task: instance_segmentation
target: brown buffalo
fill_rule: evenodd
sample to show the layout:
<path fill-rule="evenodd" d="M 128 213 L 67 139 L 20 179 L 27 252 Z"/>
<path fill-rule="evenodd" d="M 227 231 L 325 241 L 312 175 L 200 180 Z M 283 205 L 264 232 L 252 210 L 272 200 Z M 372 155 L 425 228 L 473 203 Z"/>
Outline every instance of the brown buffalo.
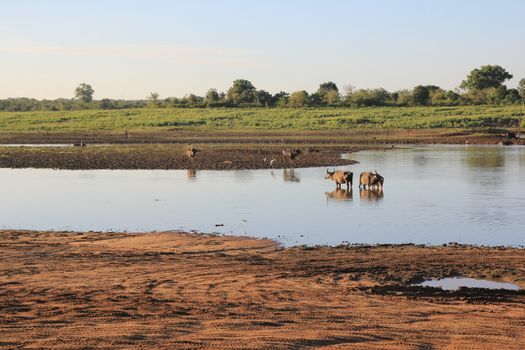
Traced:
<path fill-rule="evenodd" d="M 188 146 L 186 150 L 186 154 L 189 159 L 192 160 L 194 159 L 196 155 L 200 150 L 191 146 Z"/>
<path fill-rule="evenodd" d="M 384 182 L 384 178 L 375 171 L 376 172 L 365 172 L 360 174 L 360 181 L 359 188 L 363 188 L 364 189 L 368 187 L 370 189 L 376 187 L 380 189 L 383 187 Z"/>
<path fill-rule="evenodd" d="M 297 158 L 302 152 L 302 151 L 298 149 L 293 149 L 295 150 L 283 150 L 282 153 L 283 158 L 288 159 L 290 160 L 293 165 L 295 158 Z"/>
<path fill-rule="evenodd" d="M 353 179 L 353 173 L 349 171 L 347 171 L 335 170 L 331 172 L 327 169 L 327 173 L 325 177 L 325 179 L 329 179 L 333 180 L 336 184 L 336 188 L 341 188 L 341 185 L 345 183 L 348 190 L 352 185 Z"/>

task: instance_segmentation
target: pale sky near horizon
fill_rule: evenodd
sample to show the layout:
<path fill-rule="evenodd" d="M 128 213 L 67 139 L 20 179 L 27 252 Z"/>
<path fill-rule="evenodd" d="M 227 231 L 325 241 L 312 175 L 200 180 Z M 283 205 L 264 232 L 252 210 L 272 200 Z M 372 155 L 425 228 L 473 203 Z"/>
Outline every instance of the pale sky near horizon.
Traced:
<path fill-rule="evenodd" d="M 271 92 L 305 90 L 312 92 L 324 81 L 335 81 L 341 89 L 346 86 L 361 88 L 409 89 L 419 84 L 435 84 L 447 89 L 456 88 L 470 70 L 485 64 L 500 64 L 515 76 L 507 85 L 515 88 L 519 79 L 525 78 L 525 0 L 428 0 L 367 1 L 339 0 L 273 0 L 259 1 L 237 0 L 195 0 L 191 1 L 145 0 L 93 0 L 86 2 L 59 0 L 0 0 L 0 98 L 25 96 L 39 98 L 72 97 L 74 88 L 83 81 L 94 86 L 96 99 L 107 98 L 143 99 L 151 92 L 158 92 L 161 98 L 192 93 L 203 95 L 211 87 L 225 92 L 235 78 L 244 78 L 252 81 L 257 88 Z"/>

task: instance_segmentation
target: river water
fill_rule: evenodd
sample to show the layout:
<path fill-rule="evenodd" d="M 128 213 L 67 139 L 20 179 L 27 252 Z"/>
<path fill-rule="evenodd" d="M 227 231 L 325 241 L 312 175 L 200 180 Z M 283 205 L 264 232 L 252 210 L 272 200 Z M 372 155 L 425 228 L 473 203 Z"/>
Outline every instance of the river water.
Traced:
<path fill-rule="evenodd" d="M 457 146 L 432 145 L 382 151 L 366 151 L 349 155 L 360 164 L 339 168 L 354 171 L 353 192 L 334 191 L 335 185 L 324 178 L 326 168 L 230 171 L 142 170 L 123 171 L 107 170 L 74 171 L 43 169 L 0 169 L 0 228 L 54 230 L 138 231 L 191 230 L 274 238 L 286 246 L 299 244 L 382 243 L 399 243 L 438 244 L 453 242 L 488 245 L 525 245 L 525 148 L 517 146 Z M 359 172 L 376 169 L 385 179 L 384 191 L 360 191 L 357 185 Z"/>

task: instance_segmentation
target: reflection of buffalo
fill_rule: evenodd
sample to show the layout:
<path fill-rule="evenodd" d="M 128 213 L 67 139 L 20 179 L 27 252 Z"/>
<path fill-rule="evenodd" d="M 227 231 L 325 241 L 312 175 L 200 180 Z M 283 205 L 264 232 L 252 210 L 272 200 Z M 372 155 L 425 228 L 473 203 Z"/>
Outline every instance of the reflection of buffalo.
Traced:
<path fill-rule="evenodd" d="M 194 169 L 187 169 L 187 177 L 188 179 L 192 179 L 196 178 L 197 174 L 196 170 Z"/>
<path fill-rule="evenodd" d="M 384 195 L 382 188 L 378 188 L 380 189 L 360 189 L 360 199 L 364 201 L 377 201 L 382 199 Z"/>
<path fill-rule="evenodd" d="M 327 173 L 325 177 L 325 179 L 329 179 L 333 180 L 336 184 L 336 188 L 341 188 L 341 185 L 345 183 L 347 188 L 347 191 L 352 185 L 353 177 L 353 173 L 348 171 L 335 170 L 331 172 L 327 169 Z"/>
<path fill-rule="evenodd" d="M 300 182 L 300 178 L 297 176 L 296 175 L 294 169 L 284 169 L 283 172 L 283 177 L 284 181 L 296 182 Z"/>
<path fill-rule="evenodd" d="M 384 182 L 384 178 L 375 171 L 376 172 L 365 172 L 360 174 L 360 180 L 359 187 L 365 189 L 368 187 L 368 189 L 375 188 L 382 189 Z"/>
<path fill-rule="evenodd" d="M 352 189 L 349 189 L 349 190 L 337 188 L 331 192 L 325 192 L 327 199 L 330 199 L 338 201 L 348 201 L 352 200 L 353 196 Z"/>

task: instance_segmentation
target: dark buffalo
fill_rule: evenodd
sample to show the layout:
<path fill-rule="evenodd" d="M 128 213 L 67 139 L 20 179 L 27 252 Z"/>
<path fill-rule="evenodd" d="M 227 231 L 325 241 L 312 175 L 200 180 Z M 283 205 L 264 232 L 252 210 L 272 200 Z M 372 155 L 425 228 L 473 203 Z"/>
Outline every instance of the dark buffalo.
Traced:
<path fill-rule="evenodd" d="M 365 172 L 360 174 L 360 182 L 359 187 L 364 189 L 368 187 L 369 189 L 375 187 L 379 188 L 380 190 L 383 186 L 384 182 L 384 178 L 375 171 L 376 172 Z"/>
<path fill-rule="evenodd" d="M 293 149 L 295 150 L 283 150 L 282 153 L 283 158 L 288 159 L 290 160 L 293 165 L 295 159 L 302 153 L 302 151 L 298 149 Z"/>

